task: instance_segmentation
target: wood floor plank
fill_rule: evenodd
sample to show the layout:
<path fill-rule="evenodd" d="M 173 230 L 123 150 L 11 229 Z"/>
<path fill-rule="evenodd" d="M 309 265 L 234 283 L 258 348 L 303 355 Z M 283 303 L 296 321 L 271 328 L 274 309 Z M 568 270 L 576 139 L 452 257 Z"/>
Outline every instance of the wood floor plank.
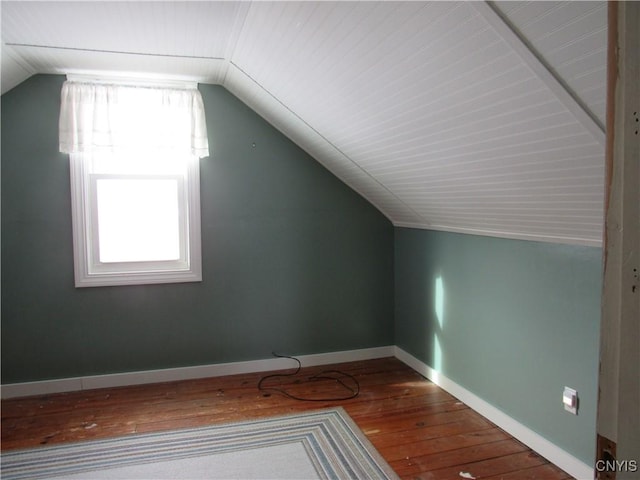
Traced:
<path fill-rule="evenodd" d="M 503 456 L 528 450 L 528 448 L 521 443 L 513 439 L 508 439 L 444 451 L 432 454 L 415 456 L 395 461 L 392 466 L 397 473 L 403 477 L 419 475 L 422 472 L 441 469 L 448 467 L 456 467 L 460 465 L 460 459 L 462 458 L 469 463 Z"/>
<path fill-rule="evenodd" d="M 431 438 L 424 439 L 423 432 L 414 430 L 394 433 L 382 436 L 372 434 L 369 438 L 379 451 L 383 452 L 387 461 L 411 458 L 446 451 L 454 450 L 464 447 L 502 440 L 510 437 L 499 428 L 484 428 L 480 430 L 476 430 L 473 425 L 458 424 L 431 427 Z"/>
<path fill-rule="evenodd" d="M 13 399 L 2 401 L 1 449 L 7 450 L 160 431 L 204 426 L 339 406 L 346 410 L 382 455 L 403 479 L 459 479 L 459 472 L 468 472 L 477 478 L 534 479 L 564 480 L 571 477 L 533 452 L 451 395 L 427 380 L 394 357 L 380 359 L 342 363 L 329 366 L 304 367 L 296 377 L 276 377 L 265 380 L 264 384 L 277 386 L 296 396 L 325 399 L 321 401 L 301 401 L 289 398 L 274 390 L 258 390 L 258 384 L 265 375 L 292 373 L 295 369 L 104 389 Z M 345 387 L 334 379 L 310 380 L 313 376 L 327 370 L 338 370 L 354 377 L 360 388 L 358 397 L 347 400 L 336 400 L 345 394 Z"/>
<path fill-rule="evenodd" d="M 569 474 L 559 469 L 551 464 L 547 463 L 548 464 L 539 465 L 531 468 L 519 470 L 506 474 L 502 474 L 483 478 L 486 480 L 565 480 L 573 478 Z"/>
<path fill-rule="evenodd" d="M 425 480 L 429 480 L 445 478 L 461 478 L 461 472 L 469 475 L 477 479 L 489 476 L 502 475 L 519 471 L 547 463 L 543 458 L 532 452 L 526 451 L 466 464 L 458 465 L 441 469 L 426 471 L 414 477 L 416 479 Z"/>

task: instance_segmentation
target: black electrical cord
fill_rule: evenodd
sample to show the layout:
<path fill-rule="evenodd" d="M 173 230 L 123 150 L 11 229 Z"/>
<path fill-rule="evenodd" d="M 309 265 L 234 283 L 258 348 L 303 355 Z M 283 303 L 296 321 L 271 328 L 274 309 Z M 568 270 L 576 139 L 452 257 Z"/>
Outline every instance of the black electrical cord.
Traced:
<path fill-rule="evenodd" d="M 337 401 L 353 399 L 359 395 L 360 388 L 359 383 L 354 376 L 337 370 L 326 370 L 312 376 L 308 377 L 307 381 L 328 380 L 334 380 L 350 393 L 343 396 L 339 396 L 326 398 L 307 398 L 294 395 L 281 388 L 273 386 L 262 386 L 266 380 L 273 378 L 294 377 L 298 375 L 301 369 L 301 364 L 300 360 L 292 356 L 282 355 L 272 352 L 273 356 L 280 358 L 284 358 L 294 360 L 297 364 L 296 371 L 292 373 L 278 374 L 272 374 L 262 377 L 258 383 L 258 387 L 259 391 L 274 391 L 294 400 L 305 401 Z M 344 379 L 350 379 L 354 386 L 349 385 L 342 380 Z"/>

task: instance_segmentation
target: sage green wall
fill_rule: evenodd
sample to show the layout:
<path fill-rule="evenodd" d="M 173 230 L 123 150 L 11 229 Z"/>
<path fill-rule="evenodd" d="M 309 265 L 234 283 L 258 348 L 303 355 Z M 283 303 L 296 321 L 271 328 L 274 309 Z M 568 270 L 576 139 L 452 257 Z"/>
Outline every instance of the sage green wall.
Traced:
<path fill-rule="evenodd" d="M 598 366 L 601 283 L 601 249 L 597 248 L 522 241 L 412 229 L 398 228 L 395 232 L 395 303 L 396 345 L 588 464 L 594 462 Z M 576 388 L 580 399 L 579 416 L 574 416 L 564 411 L 561 400 L 564 386 Z"/>
<path fill-rule="evenodd" d="M 275 351 L 295 355 L 393 345 L 393 227 L 383 215 L 219 85 L 200 85 L 206 109 L 212 157 L 201 161 L 201 194 L 203 261 L 202 283 L 74 289 L 68 157 L 57 152 L 57 129 L 62 76 L 37 75 L 2 96 L 2 383 L 7 383 L 267 358 Z"/>
<path fill-rule="evenodd" d="M 306 354 L 395 344 L 582 460 L 592 464 L 594 450 L 601 281 L 601 249 L 520 241 L 392 227 L 384 216 L 220 86 L 201 85 L 213 156 L 201 161 L 202 238 L 204 279 L 202 283 L 74 289 L 68 157 L 57 152 L 57 124 L 62 76 L 37 75 L 2 96 L 2 383 L 6 383 L 267 358 L 273 350 L 283 353 Z M 563 412 L 560 396 L 565 385 L 578 389 L 581 401 L 578 417 Z M 437 278 L 441 278 L 442 302 L 436 298 Z"/>

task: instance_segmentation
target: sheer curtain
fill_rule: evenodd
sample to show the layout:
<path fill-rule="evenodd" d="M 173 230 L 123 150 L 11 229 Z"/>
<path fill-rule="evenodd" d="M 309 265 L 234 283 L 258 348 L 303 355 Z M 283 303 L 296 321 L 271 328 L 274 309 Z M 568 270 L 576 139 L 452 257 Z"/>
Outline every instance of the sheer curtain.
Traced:
<path fill-rule="evenodd" d="M 59 122 L 59 147 L 61 152 L 73 154 L 126 153 L 144 154 L 167 153 L 186 154 L 201 157 L 209 156 L 208 139 L 203 104 L 200 92 L 195 88 L 167 88 L 65 81 L 61 96 L 61 108 Z"/>

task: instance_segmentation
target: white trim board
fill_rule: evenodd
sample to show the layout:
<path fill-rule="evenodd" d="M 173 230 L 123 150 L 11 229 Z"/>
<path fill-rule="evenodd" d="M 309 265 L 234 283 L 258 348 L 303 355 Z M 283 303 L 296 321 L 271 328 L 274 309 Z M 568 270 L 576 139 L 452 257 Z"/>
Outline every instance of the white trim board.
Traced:
<path fill-rule="evenodd" d="M 495 424 L 545 458 L 574 477 L 579 480 L 588 480 L 594 478 L 594 469 L 524 425 L 490 404 L 470 391 L 438 372 L 402 349 L 395 346 L 395 357 L 440 387 Z"/>
<path fill-rule="evenodd" d="M 286 369 L 296 367 L 295 361 L 276 357 L 267 359 L 166 369 L 121 373 L 40 381 L 1 385 L 0 397 L 4 399 L 85 390 L 156 383 L 203 378 Z M 296 356 L 304 367 L 389 357 L 393 357 L 395 352 L 395 346 L 385 346 L 355 350 Z"/>
<path fill-rule="evenodd" d="M 431 224 L 427 225 L 408 222 L 393 222 L 394 227 L 446 232 L 449 233 L 456 233 L 470 235 L 485 236 L 506 239 L 560 244 L 577 245 L 582 245 L 592 247 L 602 247 L 602 238 L 571 237 L 533 234 L 471 228 L 465 228 L 435 225 Z"/>

